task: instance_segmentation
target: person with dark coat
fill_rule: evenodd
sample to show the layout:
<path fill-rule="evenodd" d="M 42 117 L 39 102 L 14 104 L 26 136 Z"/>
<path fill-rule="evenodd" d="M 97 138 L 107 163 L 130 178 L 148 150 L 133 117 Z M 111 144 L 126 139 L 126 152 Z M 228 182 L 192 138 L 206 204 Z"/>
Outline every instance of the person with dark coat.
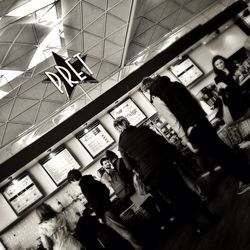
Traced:
<path fill-rule="evenodd" d="M 71 183 L 78 184 L 80 187 L 82 192 L 89 204 L 89 205 L 94 211 L 97 216 L 102 222 L 106 224 L 122 237 L 128 241 L 135 249 L 141 250 L 142 247 L 130 232 L 124 224 L 120 217 L 116 212 L 110 199 L 110 192 L 106 185 L 101 182 L 97 180 L 91 175 L 84 175 L 82 176 L 79 170 L 74 169 L 68 172 L 68 181 Z"/>
<path fill-rule="evenodd" d="M 155 192 L 159 193 L 167 201 L 169 199 L 178 212 L 185 216 L 185 217 L 191 224 L 197 232 L 200 232 L 199 226 L 193 216 L 194 210 L 198 211 L 204 215 L 210 220 L 213 216 L 200 199 L 186 184 L 182 178 L 175 165 L 176 163 L 175 158 L 177 157 L 175 148 L 167 142 L 164 138 L 157 134 L 149 128 L 145 126 L 138 127 L 131 126 L 126 118 L 122 117 L 118 117 L 114 122 L 114 127 L 120 132 L 119 145 L 119 150 L 128 169 L 133 169 L 137 171 L 145 185 L 150 187 Z"/>
<path fill-rule="evenodd" d="M 153 80 L 153 81 L 150 87 L 150 94 L 152 99 L 155 99 L 164 104 L 166 109 L 174 115 L 184 130 L 189 140 L 195 147 L 199 149 L 201 153 L 205 155 L 220 166 L 227 172 L 240 181 L 240 183 L 245 183 L 239 185 L 239 190 L 238 195 L 250 190 L 250 169 L 245 162 L 220 139 L 212 126 L 206 118 L 206 114 L 201 107 L 198 102 L 185 86 L 178 82 L 172 82 L 163 76 Z"/>
<path fill-rule="evenodd" d="M 243 116 L 246 112 L 247 108 L 247 102 L 244 97 L 240 88 L 239 83 L 239 78 L 237 75 L 237 69 L 235 64 L 231 63 L 225 58 L 219 55 L 213 56 L 212 62 L 213 70 L 216 75 L 214 79 L 217 86 L 218 86 L 220 95 L 221 95 L 223 102 L 228 108 L 231 115 L 234 120 L 236 120 Z"/>

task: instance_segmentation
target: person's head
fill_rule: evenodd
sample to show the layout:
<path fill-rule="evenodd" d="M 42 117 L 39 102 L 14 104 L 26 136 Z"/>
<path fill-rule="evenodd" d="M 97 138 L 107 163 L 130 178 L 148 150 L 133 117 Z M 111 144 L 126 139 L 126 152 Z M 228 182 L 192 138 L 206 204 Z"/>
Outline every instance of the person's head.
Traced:
<path fill-rule="evenodd" d="M 57 214 L 57 212 L 49 205 L 45 203 L 41 204 L 37 209 L 36 207 L 36 213 L 39 219 L 40 223 L 48 220 L 55 217 Z"/>
<path fill-rule="evenodd" d="M 80 171 L 76 169 L 73 169 L 69 171 L 67 177 L 68 182 L 72 184 L 77 184 L 75 185 L 79 184 L 79 182 L 82 177 L 82 175 Z"/>
<path fill-rule="evenodd" d="M 113 124 L 115 129 L 121 133 L 130 126 L 130 124 L 128 120 L 126 120 L 128 119 L 122 116 L 120 116 L 115 119 Z"/>
<path fill-rule="evenodd" d="M 224 56 L 217 55 L 213 57 L 212 61 L 212 65 L 215 73 L 217 74 L 221 71 L 223 71 L 226 67 L 227 69 L 227 62 L 226 58 L 222 57 Z"/>
<path fill-rule="evenodd" d="M 157 78 L 156 78 L 153 84 L 152 83 L 149 89 L 150 95 L 150 102 L 153 103 L 154 97 L 161 97 L 163 91 L 167 86 L 167 85 L 171 83 L 171 81 L 169 77 L 165 76 L 161 76 Z"/>
<path fill-rule="evenodd" d="M 154 80 L 154 78 L 150 77 L 144 77 L 140 85 L 140 88 L 142 92 L 148 92 L 150 88 L 151 84 L 153 84 Z"/>
<path fill-rule="evenodd" d="M 107 157 L 103 157 L 102 159 L 101 157 L 100 164 L 102 165 L 104 169 L 108 171 L 112 169 L 113 167 L 111 162 Z"/>
<path fill-rule="evenodd" d="M 107 150 L 105 154 L 107 159 L 113 164 L 114 164 L 114 162 L 118 159 L 118 155 L 112 151 L 108 150 Z"/>

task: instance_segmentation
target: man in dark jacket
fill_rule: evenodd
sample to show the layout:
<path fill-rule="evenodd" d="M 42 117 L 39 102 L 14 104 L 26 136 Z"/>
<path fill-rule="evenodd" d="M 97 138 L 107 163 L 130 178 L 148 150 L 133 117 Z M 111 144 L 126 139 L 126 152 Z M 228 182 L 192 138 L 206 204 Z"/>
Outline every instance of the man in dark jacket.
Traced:
<path fill-rule="evenodd" d="M 173 82 L 167 77 L 161 76 L 151 80 L 152 82 L 149 88 L 151 97 L 151 99 L 157 99 L 157 98 L 165 104 L 165 108 L 174 115 L 184 130 L 190 142 L 199 149 L 201 153 L 205 155 L 223 168 L 223 170 L 229 173 L 244 184 L 239 186 L 240 190 L 237 194 L 241 194 L 250 189 L 250 169 L 243 160 L 234 153 L 218 136 L 216 132 L 207 119 L 206 114 L 201 107 L 198 102 L 185 86 L 178 82 Z"/>
<path fill-rule="evenodd" d="M 74 169 L 74 170 L 69 171 L 68 176 L 68 180 L 70 183 L 74 183 L 79 185 L 83 194 L 88 202 L 90 207 L 93 209 L 99 219 L 105 223 L 116 232 L 125 239 L 130 242 L 131 245 L 136 249 L 141 250 L 142 247 L 128 230 L 122 221 L 119 215 L 115 211 L 112 205 L 110 198 L 110 192 L 108 188 L 101 182 L 97 180 L 91 175 L 84 175 L 82 176 L 79 170 Z"/>
<path fill-rule="evenodd" d="M 200 231 L 199 227 L 193 216 L 193 210 L 199 211 L 209 219 L 212 219 L 212 215 L 196 194 L 190 189 L 188 187 L 180 175 L 175 165 L 175 159 L 177 156 L 175 148 L 171 145 L 162 137 L 158 135 L 146 126 L 137 127 L 131 126 L 126 118 L 122 117 L 118 117 L 114 122 L 114 126 L 121 134 L 119 140 L 119 149 L 123 159 L 128 169 L 136 169 L 145 185 L 150 186 L 153 192 L 157 192 L 167 200 L 171 201 L 176 210 L 186 217 L 198 233 Z"/>

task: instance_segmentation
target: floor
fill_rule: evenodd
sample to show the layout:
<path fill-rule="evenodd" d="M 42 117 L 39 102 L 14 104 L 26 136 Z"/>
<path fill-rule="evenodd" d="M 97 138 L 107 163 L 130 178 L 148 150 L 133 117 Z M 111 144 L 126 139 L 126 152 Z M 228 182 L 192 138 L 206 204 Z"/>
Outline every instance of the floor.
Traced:
<path fill-rule="evenodd" d="M 157 240 L 153 247 L 150 249 L 155 250 L 219 250 L 223 249 L 232 250 L 246 250 L 250 249 L 250 191 L 247 192 L 241 195 L 237 195 L 237 182 L 231 177 L 225 177 L 216 183 L 210 183 L 210 186 L 207 186 L 209 191 L 215 191 L 208 203 L 209 210 L 218 215 L 219 219 L 215 224 L 207 224 L 204 219 L 200 218 L 199 219 L 203 229 L 203 233 L 200 235 L 196 234 L 189 225 L 183 223 L 179 223 L 172 228 L 168 229 L 163 233 L 161 238 Z"/>

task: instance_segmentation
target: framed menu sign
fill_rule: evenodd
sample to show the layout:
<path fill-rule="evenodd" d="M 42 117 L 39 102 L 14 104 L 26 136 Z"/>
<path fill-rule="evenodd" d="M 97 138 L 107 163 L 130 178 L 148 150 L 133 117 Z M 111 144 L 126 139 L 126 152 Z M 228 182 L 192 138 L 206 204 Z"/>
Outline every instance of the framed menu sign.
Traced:
<path fill-rule="evenodd" d="M 132 126 L 135 126 L 139 124 L 144 121 L 147 117 L 146 116 L 133 101 L 131 98 L 129 98 L 114 108 L 108 113 L 115 119 L 120 116 L 122 116 L 128 119 L 128 120 Z"/>
<path fill-rule="evenodd" d="M 81 166 L 79 164 L 69 151 L 68 149 L 63 146 L 59 147 L 59 148 L 52 152 L 46 157 L 40 161 L 40 163 L 56 185 L 60 185 L 67 177 L 68 172 L 72 169 L 79 169 Z"/>
<path fill-rule="evenodd" d="M 99 155 L 100 154 L 115 142 L 113 138 L 111 136 L 99 121 L 95 123 L 84 129 L 83 131 L 76 135 L 76 136 L 82 144 L 84 147 L 93 158 Z"/>
<path fill-rule="evenodd" d="M 17 215 L 21 213 L 26 209 L 43 197 L 42 193 L 36 185 L 28 174 L 25 174 L 13 180 L 8 185 L 3 188 L 2 193 L 5 198 L 12 208 Z"/>
<path fill-rule="evenodd" d="M 176 64 L 170 66 L 170 71 L 178 78 L 180 82 L 186 86 L 187 86 L 194 82 L 204 74 L 202 70 L 188 57 L 186 57 L 184 58 L 176 63 Z"/>

